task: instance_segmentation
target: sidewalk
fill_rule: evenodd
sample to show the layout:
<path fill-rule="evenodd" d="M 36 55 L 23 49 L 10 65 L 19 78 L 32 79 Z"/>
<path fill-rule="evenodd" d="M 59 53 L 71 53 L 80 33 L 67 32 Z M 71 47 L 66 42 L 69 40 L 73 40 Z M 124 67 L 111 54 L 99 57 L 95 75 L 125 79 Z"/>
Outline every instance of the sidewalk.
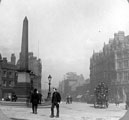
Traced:
<path fill-rule="evenodd" d="M 55 118 L 50 118 L 49 115 L 50 117 L 50 113 L 51 109 L 50 106 L 39 107 L 38 112 L 38 114 L 34 114 L 32 113 L 32 109 L 30 108 L 24 107 L 20 107 L 16 106 L 18 107 L 12 106 L 0 106 L 1 109 L 5 115 L 9 118 L 11 119 L 2 119 L 4 118 L 0 119 L 1 120 L 84 120 L 84 119 L 82 119 L 78 117 L 79 118 L 74 118 L 74 116 L 72 116 L 69 114 L 65 114 L 61 113 L 59 118 L 53 117 Z M 85 120 L 88 120 L 86 118 Z"/>
<path fill-rule="evenodd" d="M 125 112 L 124 108 L 123 107 L 125 106 L 121 105 L 120 107 L 112 106 L 111 104 L 109 109 L 95 109 L 86 104 L 80 103 L 75 103 L 68 105 L 67 105 L 64 103 L 63 102 L 60 106 L 60 117 L 58 118 L 52 118 L 48 117 L 50 116 L 51 109 L 51 105 L 43 106 L 39 106 L 38 110 L 38 114 L 33 114 L 32 111 L 31 107 L 22 106 L 6 105 L 0 105 L 0 109 L 2 110 L 2 112 L 0 111 L 0 120 L 119 120 L 121 115 L 122 116 L 123 116 Z M 55 108 L 55 112 L 56 114 L 56 110 Z M 9 118 L 11 119 L 8 119 Z"/>
<path fill-rule="evenodd" d="M 8 102 L 6 103 L 2 102 L 1 104 L 0 102 L 0 120 L 83 120 L 78 118 L 76 119 L 74 119 L 70 114 L 68 115 L 69 114 L 60 113 L 60 117 L 59 118 L 53 117 L 55 118 L 51 118 L 49 117 L 51 112 L 51 105 L 39 105 L 38 108 L 37 114 L 33 114 L 32 111 L 31 105 L 30 107 L 25 106 L 25 104 L 23 103 L 12 103 Z M 60 111 L 63 111 L 64 109 L 63 110 L 60 106 Z M 56 114 L 56 110 L 55 108 L 55 112 Z"/>
<path fill-rule="evenodd" d="M 49 116 L 50 114 L 50 106 L 39 107 L 38 110 L 38 114 L 33 114 L 32 111 L 31 107 L 19 106 L 6 106 L 0 105 L 0 109 L 3 111 L 0 111 L 0 120 L 50 120 Z"/>
<path fill-rule="evenodd" d="M 0 101 L 0 120 L 49 120 L 46 118 L 49 118 L 50 110 L 51 105 L 50 104 L 49 102 L 45 103 L 42 103 L 42 105 L 39 105 L 38 108 L 38 114 L 34 115 L 36 114 L 32 114 L 31 103 L 28 108 L 26 102 L 16 102 L 4 101 Z M 46 115 L 47 114 L 49 115 Z"/>
<path fill-rule="evenodd" d="M 2 111 L 0 108 L 0 120 L 10 120 Z"/>

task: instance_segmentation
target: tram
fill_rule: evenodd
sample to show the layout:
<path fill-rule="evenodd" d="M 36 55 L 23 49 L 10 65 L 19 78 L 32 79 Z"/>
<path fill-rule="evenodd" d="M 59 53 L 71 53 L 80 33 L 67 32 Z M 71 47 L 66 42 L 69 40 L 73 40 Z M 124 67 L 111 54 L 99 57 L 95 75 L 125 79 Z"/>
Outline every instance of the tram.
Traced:
<path fill-rule="evenodd" d="M 104 82 L 103 82 L 99 83 L 99 84 L 94 90 L 94 94 L 95 98 L 94 105 L 95 108 L 99 107 L 100 108 L 108 108 L 108 87 L 106 86 Z"/>

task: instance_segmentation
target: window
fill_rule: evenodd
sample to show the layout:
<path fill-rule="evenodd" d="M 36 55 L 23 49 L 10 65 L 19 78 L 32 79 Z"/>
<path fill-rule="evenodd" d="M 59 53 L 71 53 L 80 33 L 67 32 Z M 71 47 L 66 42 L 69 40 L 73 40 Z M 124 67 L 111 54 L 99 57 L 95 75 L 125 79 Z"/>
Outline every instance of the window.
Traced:
<path fill-rule="evenodd" d="M 128 72 L 126 72 L 128 71 L 124 72 L 124 81 L 128 81 Z"/>
<path fill-rule="evenodd" d="M 13 72 L 9 72 L 9 74 L 8 72 L 9 78 L 13 78 Z"/>
<path fill-rule="evenodd" d="M 17 71 L 16 73 L 15 71 L 15 77 L 19 76 L 18 75 Z"/>
<path fill-rule="evenodd" d="M 118 69 L 122 69 L 122 61 L 117 61 L 117 63 Z"/>
<path fill-rule="evenodd" d="M 9 81 L 9 85 L 11 88 L 11 81 Z"/>
<path fill-rule="evenodd" d="M 122 58 L 122 54 L 121 53 L 117 53 L 117 58 L 120 59 Z"/>
<path fill-rule="evenodd" d="M 6 82 L 7 81 L 3 80 L 2 85 L 6 87 Z"/>
<path fill-rule="evenodd" d="M 5 71 L 3 71 L 3 77 L 7 77 L 7 72 Z"/>
<path fill-rule="evenodd" d="M 124 63 L 124 68 L 128 68 L 128 60 L 125 60 Z"/>
<path fill-rule="evenodd" d="M 126 50 L 123 55 L 124 55 L 124 58 L 128 58 L 129 56 L 129 54 Z"/>
<path fill-rule="evenodd" d="M 14 87 L 14 81 L 12 81 L 10 80 L 8 85 L 11 87 Z"/>
<path fill-rule="evenodd" d="M 117 74 L 118 78 L 117 80 L 118 82 L 122 81 L 123 75 L 122 77 L 122 72 L 118 72 Z"/>

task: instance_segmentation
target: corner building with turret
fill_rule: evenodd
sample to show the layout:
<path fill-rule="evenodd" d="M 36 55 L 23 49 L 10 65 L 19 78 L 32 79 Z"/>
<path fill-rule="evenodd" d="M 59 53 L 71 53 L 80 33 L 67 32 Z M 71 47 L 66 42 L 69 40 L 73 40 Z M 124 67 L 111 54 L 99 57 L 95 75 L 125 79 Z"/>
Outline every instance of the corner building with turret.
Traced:
<path fill-rule="evenodd" d="M 119 31 L 119 32 L 114 34 L 114 38 L 113 39 L 109 39 L 109 43 L 107 44 L 104 43 L 104 45 L 102 51 L 98 52 L 93 52 L 93 54 L 91 58 L 90 59 L 90 93 L 93 94 L 94 94 L 94 89 L 99 83 L 100 82 L 104 82 L 108 87 L 110 89 L 109 94 L 110 94 L 109 98 L 112 102 L 117 96 L 121 102 L 125 102 L 128 94 L 129 94 L 129 36 L 125 36 L 125 34 L 123 31 Z"/>

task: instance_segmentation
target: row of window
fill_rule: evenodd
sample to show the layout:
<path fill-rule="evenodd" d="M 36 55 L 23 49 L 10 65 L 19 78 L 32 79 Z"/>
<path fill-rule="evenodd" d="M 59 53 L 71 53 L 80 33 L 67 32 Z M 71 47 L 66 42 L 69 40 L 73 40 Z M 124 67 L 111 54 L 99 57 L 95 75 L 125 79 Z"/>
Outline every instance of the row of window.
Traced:
<path fill-rule="evenodd" d="M 128 51 L 124 53 L 118 53 L 116 54 L 117 58 L 117 59 L 128 58 L 129 58 L 129 52 Z"/>
<path fill-rule="evenodd" d="M 129 81 L 129 71 L 126 71 L 122 72 L 118 72 L 117 75 L 117 81 Z"/>
<path fill-rule="evenodd" d="M 11 80 L 7 82 L 8 81 L 4 80 L 2 82 L 2 86 L 7 87 L 7 86 L 12 87 L 14 87 L 14 81 L 11 81 Z"/>
<path fill-rule="evenodd" d="M 129 66 L 129 60 L 123 60 L 125 61 L 119 60 L 117 62 L 117 69 L 128 68 Z"/>
<path fill-rule="evenodd" d="M 1 75 L 2 73 L 2 77 L 7 77 L 8 76 L 10 78 L 16 77 L 17 76 L 17 72 L 9 71 L 4 71 L 0 72 Z"/>

